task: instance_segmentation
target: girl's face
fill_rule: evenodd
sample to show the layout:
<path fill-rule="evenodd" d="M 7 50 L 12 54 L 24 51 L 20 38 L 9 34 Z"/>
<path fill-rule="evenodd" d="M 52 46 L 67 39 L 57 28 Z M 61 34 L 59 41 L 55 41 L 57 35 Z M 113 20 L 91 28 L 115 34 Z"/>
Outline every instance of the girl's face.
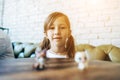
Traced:
<path fill-rule="evenodd" d="M 65 20 L 65 17 L 63 16 L 59 17 L 53 22 L 53 23 L 47 31 L 46 35 L 47 37 L 50 41 L 51 46 L 57 46 L 61 47 L 65 46 L 66 40 L 71 34 L 71 31 Z"/>

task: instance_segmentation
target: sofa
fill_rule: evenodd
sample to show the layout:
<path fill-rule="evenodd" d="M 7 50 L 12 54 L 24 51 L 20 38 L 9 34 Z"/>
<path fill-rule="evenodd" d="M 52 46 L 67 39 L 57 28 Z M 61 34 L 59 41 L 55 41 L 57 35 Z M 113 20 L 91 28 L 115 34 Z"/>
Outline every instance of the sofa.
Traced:
<path fill-rule="evenodd" d="M 106 60 L 114 62 L 120 62 L 120 48 L 110 44 L 106 44 L 97 46 L 95 46 L 88 44 L 80 44 L 76 46 L 76 51 L 85 52 L 86 56 L 88 60 Z"/>
<path fill-rule="evenodd" d="M 39 47 L 39 43 L 35 43 L 25 42 L 27 43 L 19 42 L 12 42 L 13 50 L 15 58 L 27 58 L 32 57 L 30 58 L 35 57 L 35 50 L 37 47 L 38 45 Z"/>
<path fill-rule="evenodd" d="M 76 50 L 77 51 L 81 52 L 85 52 L 86 55 L 89 60 L 106 60 L 114 62 L 120 62 L 120 48 L 110 44 L 105 44 L 97 46 L 94 46 L 90 44 L 79 44 L 75 46 Z M 35 50 L 39 45 L 39 43 L 27 43 L 17 42 L 13 42 L 12 45 L 13 45 L 13 49 L 15 57 L 16 58 L 24 58 L 35 57 Z"/>

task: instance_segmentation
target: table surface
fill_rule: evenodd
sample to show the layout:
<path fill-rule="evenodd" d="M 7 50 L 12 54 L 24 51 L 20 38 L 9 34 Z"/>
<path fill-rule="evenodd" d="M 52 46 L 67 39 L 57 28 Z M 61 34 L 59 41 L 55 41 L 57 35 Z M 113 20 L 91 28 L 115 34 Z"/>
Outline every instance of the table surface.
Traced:
<path fill-rule="evenodd" d="M 120 80 L 120 63 L 114 63 L 106 61 L 90 61 L 88 64 L 88 68 L 82 71 L 77 68 L 77 64 L 71 59 L 48 59 L 45 66 L 46 66 L 45 70 L 38 71 L 36 70 L 32 67 L 35 60 L 32 58 L 20 58 L 18 59 L 1 60 L 0 61 L 0 79 L 3 80 Z"/>

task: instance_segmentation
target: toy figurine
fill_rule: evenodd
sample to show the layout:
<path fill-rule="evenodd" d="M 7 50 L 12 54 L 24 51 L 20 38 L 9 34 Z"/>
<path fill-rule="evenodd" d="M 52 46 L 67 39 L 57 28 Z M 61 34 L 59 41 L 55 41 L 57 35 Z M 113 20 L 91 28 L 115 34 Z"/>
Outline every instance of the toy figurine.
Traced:
<path fill-rule="evenodd" d="M 44 57 L 40 57 L 38 60 L 39 65 L 38 68 L 39 70 L 43 70 L 45 67 L 45 58 Z"/>
<path fill-rule="evenodd" d="M 78 64 L 78 68 L 81 70 L 83 70 L 88 67 L 88 61 L 86 57 L 85 52 L 76 52 L 75 56 L 75 60 Z"/>
<path fill-rule="evenodd" d="M 37 70 L 44 70 L 45 68 L 46 56 L 46 50 L 43 50 L 43 51 L 36 55 L 37 57 L 38 55 L 40 56 L 36 58 L 36 63 L 34 63 L 33 68 L 35 68 Z"/>

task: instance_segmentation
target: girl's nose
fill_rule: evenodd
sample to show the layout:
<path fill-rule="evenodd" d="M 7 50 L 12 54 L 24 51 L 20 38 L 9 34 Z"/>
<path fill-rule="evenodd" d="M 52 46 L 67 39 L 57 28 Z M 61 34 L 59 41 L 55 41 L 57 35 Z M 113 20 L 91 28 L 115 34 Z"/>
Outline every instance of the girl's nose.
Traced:
<path fill-rule="evenodd" d="M 60 30 L 59 27 L 56 27 L 54 31 L 54 35 L 55 33 L 56 35 L 60 34 Z"/>

